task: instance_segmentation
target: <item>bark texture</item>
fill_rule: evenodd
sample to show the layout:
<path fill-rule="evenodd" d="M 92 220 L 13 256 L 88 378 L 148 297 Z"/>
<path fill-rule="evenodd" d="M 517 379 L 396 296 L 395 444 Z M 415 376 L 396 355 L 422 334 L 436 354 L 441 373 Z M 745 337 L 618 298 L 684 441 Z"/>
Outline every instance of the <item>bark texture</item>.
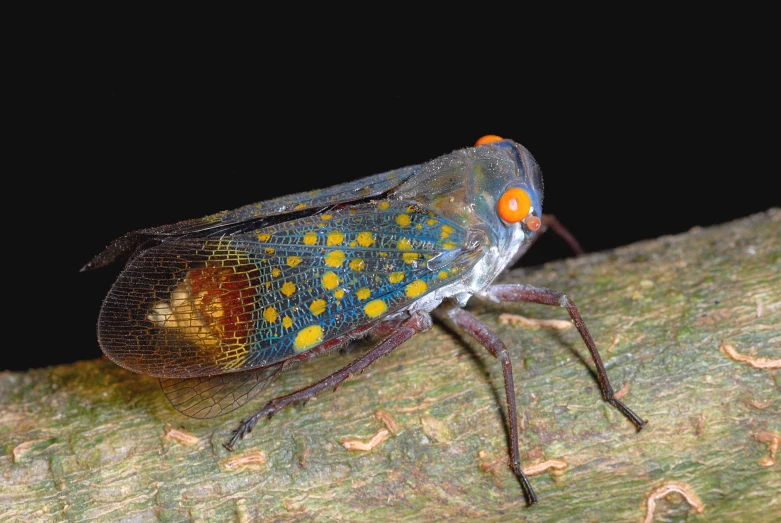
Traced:
<path fill-rule="evenodd" d="M 496 331 L 509 347 L 515 370 L 524 469 L 554 459 L 560 467 L 529 477 L 541 502 L 527 509 L 518 481 L 510 469 L 501 365 L 480 347 L 437 324 L 331 394 L 325 394 L 305 406 L 289 408 L 261 424 L 231 454 L 222 447 L 239 421 L 272 395 L 289 392 L 350 361 L 356 352 L 320 358 L 282 375 L 262 398 L 225 417 L 197 421 L 180 415 L 167 402 L 155 379 L 130 373 L 103 359 L 0 376 L 0 521 L 254 521 L 643 521 L 653 491 L 655 521 L 781 521 L 781 422 L 781 218 L 781 209 L 773 210 L 730 223 L 505 274 L 501 283 L 522 282 L 564 291 L 576 302 L 601 352 L 614 388 L 630 387 L 622 400 L 650 423 L 641 433 L 601 400 L 586 348 L 575 330 L 532 329 L 498 322 L 499 313 L 509 312 L 533 318 L 568 319 L 563 309 L 533 305 L 486 305 L 470 301 L 469 309 Z M 347 439 L 367 441 L 381 441 L 370 451 L 348 451 L 340 444 Z M 752 367 L 752 359 L 765 358 L 765 367 Z"/>

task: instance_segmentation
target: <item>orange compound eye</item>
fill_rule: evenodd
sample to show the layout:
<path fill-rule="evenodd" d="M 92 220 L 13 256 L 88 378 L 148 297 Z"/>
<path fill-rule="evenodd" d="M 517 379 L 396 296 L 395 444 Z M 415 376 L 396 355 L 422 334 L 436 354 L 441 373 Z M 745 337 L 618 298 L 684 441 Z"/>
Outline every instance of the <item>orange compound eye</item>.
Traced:
<path fill-rule="evenodd" d="M 503 140 L 503 138 L 499 136 L 495 135 L 485 135 L 477 140 L 475 146 L 478 146 L 494 142 Z"/>
<path fill-rule="evenodd" d="M 498 202 L 497 207 L 499 216 L 505 221 L 509 223 L 516 223 L 527 217 L 531 207 L 531 199 L 527 192 L 519 188 L 510 188 L 503 193 Z"/>

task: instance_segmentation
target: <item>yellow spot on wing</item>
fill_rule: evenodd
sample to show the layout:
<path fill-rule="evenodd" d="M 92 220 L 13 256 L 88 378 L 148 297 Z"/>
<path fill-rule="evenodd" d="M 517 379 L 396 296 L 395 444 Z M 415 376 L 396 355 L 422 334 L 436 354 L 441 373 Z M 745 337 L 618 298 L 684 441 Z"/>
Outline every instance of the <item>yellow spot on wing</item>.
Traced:
<path fill-rule="evenodd" d="M 336 299 L 340 299 L 344 297 L 345 292 L 344 289 L 339 289 L 335 291 L 334 292 L 334 296 Z"/>
<path fill-rule="evenodd" d="M 349 264 L 350 269 L 354 270 L 355 271 L 362 271 L 365 267 L 365 261 L 359 258 L 355 258 L 350 261 Z"/>
<path fill-rule="evenodd" d="M 303 236 L 303 240 L 304 244 L 309 245 L 313 245 L 317 243 L 317 234 L 313 232 L 308 232 Z"/>
<path fill-rule="evenodd" d="M 270 239 L 271 235 L 267 233 L 263 233 L 257 235 L 258 240 L 262 242 L 268 241 Z"/>
<path fill-rule="evenodd" d="M 263 315 L 264 318 L 267 322 L 272 323 L 276 321 L 278 317 L 278 314 L 276 310 L 273 306 L 272 306 L 265 308 Z"/>
<path fill-rule="evenodd" d="M 458 245 L 450 241 L 446 241 L 442 245 L 444 249 L 449 250 L 455 249 L 457 246 Z"/>
<path fill-rule="evenodd" d="M 329 271 L 324 274 L 321 281 L 323 285 L 327 290 L 331 290 L 337 287 L 339 283 L 339 278 L 336 273 Z"/>
<path fill-rule="evenodd" d="M 436 225 L 438 222 L 438 220 L 432 218 L 427 220 L 427 224 L 430 226 Z"/>
<path fill-rule="evenodd" d="M 403 272 L 392 272 L 388 277 L 389 282 L 393 284 L 397 283 L 403 280 L 405 276 Z"/>
<path fill-rule="evenodd" d="M 359 245 L 363 247 L 370 247 L 375 241 L 374 236 L 371 232 L 363 231 L 358 234 L 356 239 Z"/>
<path fill-rule="evenodd" d="M 449 273 L 447 271 L 443 270 L 444 271 L 440 271 L 437 276 L 439 280 L 440 279 L 444 279 L 448 277 L 449 275 Z"/>
<path fill-rule="evenodd" d="M 292 320 L 290 317 L 286 316 L 282 319 L 282 324 L 285 329 L 290 328 L 292 325 Z"/>
<path fill-rule="evenodd" d="M 324 214 L 319 217 L 323 220 L 330 220 L 332 217 L 332 215 L 328 214 Z"/>
<path fill-rule="evenodd" d="M 275 267 L 275 268 L 272 269 L 272 277 L 276 277 L 280 276 L 281 272 L 281 270 L 280 269 Z"/>
<path fill-rule="evenodd" d="M 411 220 L 409 215 L 407 214 L 403 214 L 403 213 L 396 216 L 396 223 L 401 227 L 406 227 L 410 224 Z"/>
<path fill-rule="evenodd" d="M 427 285 L 424 281 L 420 280 L 416 280 L 406 286 L 405 292 L 408 297 L 416 297 L 424 293 L 427 289 Z"/>
<path fill-rule="evenodd" d="M 410 242 L 407 238 L 401 238 L 396 245 L 399 250 L 409 250 L 413 247 Z M 402 256 L 406 263 L 411 263 L 419 257 L 418 253 L 404 253 Z"/>
<path fill-rule="evenodd" d="M 360 299 L 358 300 L 363 300 L 367 298 L 371 295 L 371 291 L 367 288 L 361 288 L 356 292 L 356 296 Z"/>
<path fill-rule="evenodd" d="M 327 245 L 329 246 L 340 245 L 344 239 L 344 234 L 339 231 L 331 231 L 327 236 Z"/>
<path fill-rule="evenodd" d="M 383 201 L 379 203 L 379 208 L 382 210 L 386 210 L 390 207 L 390 203 L 386 201 Z"/>
<path fill-rule="evenodd" d="M 287 263 L 290 267 L 294 267 L 301 263 L 302 259 L 298 256 L 291 256 L 287 258 Z"/>
<path fill-rule="evenodd" d="M 284 295 L 289 297 L 296 292 L 296 287 L 294 283 L 287 281 L 282 284 L 280 291 L 284 294 Z"/>
<path fill-rule="evenodd" d="M 364 307 L 364 311 L 366 315 L 372 318 L 378 317 L 382 314 L 387 311 L 387 304 L 381 299 L 369 301 Z"/>
<path fill-rule="evenodd" d="M 306 207 L 306 204 L 304 203 L 300 203 L 293 208 L 297 210 L 299 209 L 302 209 Z"/>
<path fill-rule="evenodd" d="M 309 306 L 310 310 L 311 310 L 312 314 L 316 316 L 322 313 L 326 310 L 326 304 L 325 300 L 319 299 L 312 302 Z"/>
<path fill-rule="evenodd" d="M 323 328 L 319 325 L 311 325 L 299 331 L 294 340 L 293 345 L 296 352 L 301 352 L 317 345 L 322 342 L 324 335 Z"/>
<path fill-rule="evenodd" d="M 265 250 L 266 253 L 269 254 L 273 254 L 275 251 L 276 250 L 270 247 L 267 247 Z"/>
<path fill-rule="evenodd" d="M 441 237 L 443 238 L 447 238 L 454 231 L 453 227 L 452 227 L 448 225 L 443 225 L 441 229 Z"/>
<path fill-rule="evenodd" d="M 345 255 L 343 251 L 335 250 L 337 251 L 332 251 L 327 254 L 324 259 L 326 265 L 333 267 L 340 267 L 344 261 Z"/>

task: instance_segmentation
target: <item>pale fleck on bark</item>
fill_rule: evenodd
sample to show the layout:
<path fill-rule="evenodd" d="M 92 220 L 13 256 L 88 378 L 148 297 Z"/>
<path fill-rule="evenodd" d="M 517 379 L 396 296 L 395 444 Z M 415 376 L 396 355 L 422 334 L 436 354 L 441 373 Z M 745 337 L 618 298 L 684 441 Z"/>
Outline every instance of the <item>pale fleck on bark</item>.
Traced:
<path fill-rule="evenodd" d="M 170 427 L 165 428 L 165 437 L 170 440 L 175 441 L 183 445 L 187 446 L 191 446 L 197 444 L 199 440 L 196 436 Z"/>
<path fill-rule="evenodd" d="M 781 434 L 781 369 L 737 361 L 720 347 L 729 343 L 737 354 L 759 361 L 781 359 L 781 211 L 775 209 L 738 221 L 504 274 L 499 280 L 549 287 L 564 292 L 576 303 L 601 353 L 614 388 L 627 391 L 622 400 L 649 423 L 639 434 L 625 418 L 601 400 L 590 357 L 576 330 L 529 329 L 499 322 L 501 312 L 539 320 L 569 321 L 564 309 L 534 305 L 469 304 L 469 309 L 506 342 L 515 373 L 523 469 L 556 462 L 567 464 L 530 477 L 540 502 L 530 509 L 510 468 L 501 365 L 486 350 L 437 324 L 331 393 L 262 421 L 232 454 L 222 447 L 241 418 L 260 406 L 268 395 L 224 417 L 203 421 L 184 417 L 168 404 L 155 379 L 131 373 L 103 359 L 0 376 L 0 521 L 466 521 L 643 521 L 652 496 L 655 520 L 768 521 L 781 504 L 781 468 L 771 435 Z M 283 372 L 268 394 L 287 393 L 354 359 L 361 347 Z M 395 434 L 368 452 L 348 452 L 340 441 L 383 431 Z M 658 487 L 671 484 L 683 486 L 665 497 Z"/>
<path fill-rule="evenodd" d="M 608 353 L 612 353 L 614 349 L 620 340 L 620 337 L 617 333 L 613 338 L 610 345 L 607 350 Z"/>
<path fill-rule="evenodd" d="M 236 455 L 222 461 L 221 466 L 229 470 L 244 470 L 261 471 L 265 469 L 267 464 L 267 460 L 264 452 L 254 452 Z"/>
<path fill-rule="evenodd" d="M 343 440 L 342 444 L 347 450 L 356 451 L 363 451 L 367 452 L 370 451 L 379 445 L 389 437 L 390 433 L 388 429 L 381 429 L 367 442 L 351 439 Z"/>
<path fill-rule="evenodd" d="M 542 473 L 551 469 L 558 471 L 563 471 L 568 466 L 567 462 L 560 460 L 546 460 L 544 462 L 526 467 L 523 468 L 523 472 L 528 476 L 538 475 Z"/>
<path fill-rule="evenodd" d="M 719 348 L 726 353 L 731 358 L 736 361 L 745 362 L 756 368 L 778 369 L 781 368 L 781 359 L 757 358 L 738 353 L 732 345 L 728 343 L 722 343 Z"/>
<path fill-rule="evenodd" d="M 658 500 L 674 493 L 680 494 L 686 501 L 694 512 L 701 513 L 705 512 L 705 507 L 688 485 L 677 482 L 670 482 L 659 487 L 649 494 L 647 500 L 647 508 L 644 523 L 651 523 L 654 519 L 656 504 Z"/>
<path fill-rule="evenodd" d="M 394 435 L 398 434 L 399 430 L 394 418 L 393 418 L 391 414 L 385 411 L 379 410 L 375 413 L 375 417 L 383 422 L 386 428 Z"/>
<path fill-rule="evenodd" d="M 771 432 L 763 431 L 758 433 L 756 437 L 757 441 L 768 444 L 768 449 L 769 455 L 759 460 L 758 463 L 764 467 L 769 467 L 775 465 L 775 458 L 781 444 L 781 435 Z"/>
<path fill-rule="evenodd" d="M 546 319 L 539 319 L 527 318 L 523 316 L 515 314 L 504 313 L 499 315 L 499 321 L 505 324 L 516 325 L 529 328 L 537 328 L 557 330 L 565 330 L 573 328 L 574 324 L 568 320 Z"/>
<path fill-rule="evenodd" d="M 631 386 L 630 382 L 625 382 L 621 388 L 614 393 L 614 397 L 619 400 L 623 398 L 626 394 L 628 394 L 631 388 Z"/>

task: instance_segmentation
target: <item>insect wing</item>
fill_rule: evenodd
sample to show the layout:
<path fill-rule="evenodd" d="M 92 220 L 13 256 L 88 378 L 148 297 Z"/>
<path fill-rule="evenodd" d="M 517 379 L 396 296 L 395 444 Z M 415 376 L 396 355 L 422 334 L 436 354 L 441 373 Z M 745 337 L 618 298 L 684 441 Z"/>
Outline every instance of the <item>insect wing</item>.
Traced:
<path fill-rule="evenodd" d="M 428 210 L 407 202 L 378 201 L 356 204 L 259 229 L 243 231 L 217 237 L 172 237 L 132 258 L 105 300 L 99 320 L 99 338 L 104 352 L 115 362 L 134 371 L 165 378 L 182 378 L 213 375 L 268 366 L 309 351 L 323 343 L 382 320 L 409 307 L 437 289 L 451 283 L 475 261 L 477 253 L 464 248 L 464 230 Z"/>
<path fill-rule="evenodd" d="M 358 180 L 322 189 L 288 195 L 273 199 L 243 206 L 233 210 L 219 212 L 205 217 L 130 232 L 115 240 L 103 251 L 86 264 L 82 270 L 94 269 L 108 265 L 124 254 L 131 252 L 141 244 L 145 238 L 153 238 L 206 232 L 225 229 L 252 221 L 259 227 L 285 220 L 285 216 L 294 213 L 314 213 L 338 205 L 378 196 L 397 186 L 417 172 L 421 167 L 416 165 L 374 175 Z"/>
<path fill-rule="evenodd" d="M 183 414 L 196 418 L 212 418 L 232 411 L 244 405 L 258 395 L 280 372 L 284 364 L 280 363 L 259 369 L 209 376 L 203 376 L 188 378 L 160 378 L 160 384 L 165 394 L 173 406 Z"/>

